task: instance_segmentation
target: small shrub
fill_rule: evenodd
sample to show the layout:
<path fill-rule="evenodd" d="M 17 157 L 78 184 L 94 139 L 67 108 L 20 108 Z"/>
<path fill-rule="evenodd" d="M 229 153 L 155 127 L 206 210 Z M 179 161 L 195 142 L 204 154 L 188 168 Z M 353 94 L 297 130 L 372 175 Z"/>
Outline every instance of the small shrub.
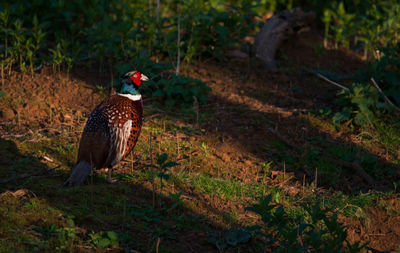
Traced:
<path fill-rule="evenodd" d="M 359 126 L 362 126 L 367 124 L 373 127 L 377 118 L 379 118 L 388 113 L 394 112 L 394 108 L 384 101 L 383 97 L 374 86 L 371 85 L 370 78 L 372 77 L 376 80 L 383 91 L 394 103 L 400 104 L 400 75 L 398 70 L 400 69 L 400 54 L 398 50 L 400 49 L 400 43 L 394 48 L 386 48 L 381 50 L 385 54 L 381 59 L 371 62 L 366 69 L 360 69 L 356 77 L 357 82 L 352 85 L 349 91 L 343 90 L 339 92 L 340 98 L 336 101 L 343 108 L 341 112 L 336 113 L 333 118 L 333 123 L 340 123 L 354 119 L 354 123 Z"/>
<path fill-rule="evenodd" d="M 90 238 L 89 242 L 101 248 L 114 247 L 118 247 L 120 241 L 119 236 L 116 232 L 112 231 L 107 231 L 109 232 L 97 232 L 99 233 L 91 232 L 93 233 L 89 234 Z"/>
<path fill-rule="evenodd" d="M 303 212 L 292 212 L 273 200 L 273 195 L 268 195 L 255 204 L 245 209 L 259 215 L 262 222 L 260 225 L 249 226 L 241 229 L 235 229 L 222 233 L 211 232 L 206 240 L 215 245 L 220 251 L 240 246 L 251 240 L 263 248 L 273 249 L 273 252 L 358 252 L 364 248 L 365 244 L 361 245 L 357 242 L 352 244 L 347 241 L 347 231 L 344 225 L 337 221 L 337 214 L 330 209 L 321 207 L 320 203 L 315 203 L 311 205 L 304 205 L 296 208 L 303 210 Z"/>

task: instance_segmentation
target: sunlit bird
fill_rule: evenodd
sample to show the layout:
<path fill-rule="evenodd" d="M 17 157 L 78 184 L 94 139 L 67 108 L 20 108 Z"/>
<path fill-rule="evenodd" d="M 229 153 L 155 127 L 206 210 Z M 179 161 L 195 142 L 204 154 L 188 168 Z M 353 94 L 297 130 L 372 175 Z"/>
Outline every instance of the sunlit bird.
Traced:
<path fill-rule="evenodd" d="M 142 97 L 138 89 L 142 81 L 149 81 L 148 77 L 137 71 L 131 71 L 122 76 L 120 92 L 111 96 L 100 103 L 91 113 L 84 128 L 80 142 L 77 161 L 68 180 L 64 184 L 64 186 L 73 186 L 80 185 L 87 177 L 93 169 L 107 168 L 108 172 L 107 181 L 111 183 L 115 182 L 111 177 L 112 168 L 128 155 L 134 148 L 139 137 L 142 125 L 143 106 Z"/>

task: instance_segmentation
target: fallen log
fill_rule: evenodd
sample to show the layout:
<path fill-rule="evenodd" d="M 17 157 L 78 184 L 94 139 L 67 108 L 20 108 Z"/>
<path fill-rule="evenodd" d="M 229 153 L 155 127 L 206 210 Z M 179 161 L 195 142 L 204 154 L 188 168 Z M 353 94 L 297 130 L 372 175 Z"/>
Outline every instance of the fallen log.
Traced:
<path fill-rule="evenodd" d="M 254 56 L 262 61 L 266 69 L 270 71 L 277 71 L 275 59 L 276 52 L 284 41 L 308 29 L 308 26 L 312 23 L 315 18 L 315 12 L 304 12 L 299 8 L 295 8 L 290 10 L 286 10 L 278 13 L 266 21 L 260 32 L 256 35 L 253 47 L 253 52 Z"/>

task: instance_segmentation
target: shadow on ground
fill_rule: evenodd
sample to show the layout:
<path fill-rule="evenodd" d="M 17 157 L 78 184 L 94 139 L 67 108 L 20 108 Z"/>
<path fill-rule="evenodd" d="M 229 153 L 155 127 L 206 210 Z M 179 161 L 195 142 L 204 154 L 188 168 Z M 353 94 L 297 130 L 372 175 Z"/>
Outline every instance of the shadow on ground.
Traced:
<path fill-rule="evenodd" d="M 215 156 L 228 166 L 221 170 L 231 170 L 223 175 L 242 182 L 261 183 L 262 162 L 273 162 L 273 170 L 288 173 L 294 178 L 283 185 L 283 189 L 288 185 L 301 189 L 303 182 L 309 185 L 316 182 L 321 192 L 344 193 L 359 196 L 371 189 L 376 190 L 391 191 L 392 182 L 399 181 L 396 165 L 389 161 L 385 161 L 355 142 L 349 133 L 339 131 L 311 113 L 329 106 L 333 111 L 337 109 L 333 104 L 337 89 L 305 73 L 310 68 L 328 69 L 343 74 L 354 73 L 357 66 L 363 65 L 352 56 L 339 51 L 324 51 L 318 55 L 312 47 L 302 47 L 301 43 L 294 49 L 288 44 L 285 51 L 280 52 L 281 73 L 266 73 L 243 62 L 197 64 L 186 71 L 188 75 L 201 79 L 213 88 L 208 104 L 201 108 L 200 128 L 204 129 Z M 160 220 L 160 216 L 147 208 L 152 206 L 152 192 L 148 178 L 132 178 L 115 185 L 105 184 L 104 177 L 97 174 L 83 186 L 69 189 L 59 188 L 68 175 L 68 170 L 75 158 L 64 157 L 63 167 L 45 175 L 36 176 L 0 185 L 0 192 L 28 189 L 43 207 L 59 210 L 61 217 L 72 216 L 81 229 L 84 240 L 88 240 L 88 233 L 114 230 L 129 236 L 125 244 L 134 249 L 150 250 L 155 248 L 154 233 L 166 232 L 165 239 L 170 235 L 177 239 L 162 240 L 160 246 L 175 250 L 177 244 L 182 252 L 209 252 L 217 250 L 205 241 L 207 231 L 226 229 L 219 224 L 196 211 L 196 207 L 191 207 L 191 198 L 198 200 L 212 217 L 227 215 L 223 204 L 216 206 L 210 196 L 202 196 L 189 188 L 176 186 L 187 198 L 184 206 L 167 213 L 166 220 Z M 84 71 L 72 74 L 74 78 L 89 84 L 93 90 L 80 90 L 80 84 L 74 81 L 71 90 L 72 95 L 68 96 L 68 86 L 69 80 L 57 84 L 53 92 L 57 96 L 46 101 L 71 110 L 66 112 L 49 105 L 53 116 L 67 127 L 74 124 L 83 124 L 86 117 L 81 111 L 90 111 L 101 98 L 94 87 L 108 84 L 111 76 L 106 73 L 99 75 L 97 69 L 88 72 Z M 56 166 L 40 158 L 40 149 L 20 151 L 13 140 L 0 139 L 0 178 L 8 178 Z M 381 234 L 385 226 L 365 229 L 358 236 L 364 241 L 372 241 L 370 245 L 381 250 L 397 247 L 400 238 L 398 230 L 385 230 L 387 241 L 375 239 L 374 234 Z M 42 214 L 24 224 L 23 231 L 31 233 L 33 225 L 48 226 L 52 222 L 58 222 L 55 213 L 45 221 Z M 376 185 L 371 185 L 350 166 L 344 166 L 340 161 L 350 164 L 357 160 L 357 151 L 361 151 L 358 163 L 376 181 Z M 172 122 L 195 122 L 182 114 L 165 112 Z M 160 198 L 164 206 L 171 206 L 175 201 L 167 195 Z M 67 114 L 75 113 L 78 119 L 69 123 Z M 49 90 L 54 88 L 53 81 L 48 81 Z M 9 240 L 17 239 L 18 233 L 13 233 Z M 146 171 L 145 167 L 138 167 L 138 171 Z M 6 217 L 5 221 L 10 223 L 14 220 Z M 386 225 L 387 220 L 382 219 L 380 224 Z M 212 175 L 217 175 L 216 171 L 207 171 Z M 46 112 L 39 117 L 50 117 Z M 237 220 L 232 226 L 241 226 Z M 77 143 L 77 139 L 71 139 L 71 143 Z M 60 89 L 67 92 L 56 94 Z M 35 89 L 44 85 L 40 82 Z M 40 241 L 42 235 L 35 235 Z M 83 97 L 72 97 L 79 94 Z M 45 75 L 39 78 L 47 79 Z"/>
<path fill-rule="evenodd" d="M 223 228 L 209 220 L 204 216 L 197 213 L 185 204 L 181 206 L 173 207 L 177 202 L 175 198 L 156 195 L 156 208 L 152 209 L 152 191 L 143 186 L 149 185 L 149 181 L 135 182 L 122 181 L 115 185 L 106 184 L 104 176 L 96 174 L 88 179 L 85 185 L 71 188 L 61 188 L 62 183 L 68 176 L 68 172 L 64 170 L 53 170 L 48 173 L 14 180 L 8 183 L 0 184 L 0 198 L 8 199 L 0 202 L 0 210 L 9 210 L 2 214 L 0 233 L 2 239 L 0 248 L 7 250 L 15 250 L 28 251 L 33 249 L 52 250 L 54 245 L 58 245 L 56 241 L 58 234 L 44 234 L 37 233 L 38 227 L 46 231 L 53 223 L 60 227 L 67 226 L 65 220 L 70 218 L 74 220 L 80 236 L 71 247 L 72 250 L 93 250 L 93 244 L 86 242 L 91 239 L 89 235 L 92 231 L 97 232 L 117 231 L 120 235 L 123 247 L 148 251 L 155 251 L 156 243 L 155 235 L 161 236 L 160 250 L 172 250 L 176 252 L 216 252 L 215 248 L 205 240 L 208 231 L 219 231 Z M 34 174 L 37 170 L 49 169 L 54 166 L 38 159 L 34 152 L 21 153 L 13 140 L 0 139 L 1 154 L 0 159 L 0 174 L 2 179 L 12 179 L 25 174 Z M 209 212 L 219 213 L 219 210 L 210 207 Z M 116 252 L 123 248 L 114 248 Z"/>

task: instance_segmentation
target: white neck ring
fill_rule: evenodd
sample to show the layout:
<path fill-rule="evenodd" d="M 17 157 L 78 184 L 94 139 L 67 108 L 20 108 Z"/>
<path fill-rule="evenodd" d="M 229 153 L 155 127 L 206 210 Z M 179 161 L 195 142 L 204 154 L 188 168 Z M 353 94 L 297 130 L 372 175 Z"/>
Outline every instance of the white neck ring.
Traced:
<path fill-rule="evenodd" d="M 142 99 L 142 96 L 140 94 L 136 95 L 126 94 L 117 93 L 117 95 L 121 96 L 126 97 L 131 100 L 134 101 L 138 101 Z"/>

